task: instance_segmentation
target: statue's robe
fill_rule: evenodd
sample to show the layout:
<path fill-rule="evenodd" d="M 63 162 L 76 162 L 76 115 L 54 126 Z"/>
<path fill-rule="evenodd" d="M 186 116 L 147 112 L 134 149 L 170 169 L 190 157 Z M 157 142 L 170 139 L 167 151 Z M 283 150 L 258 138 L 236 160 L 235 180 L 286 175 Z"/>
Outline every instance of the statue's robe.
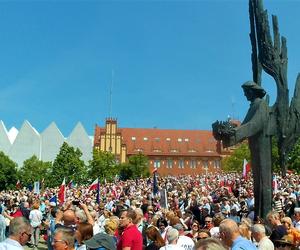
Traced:
<path fill-rule="evenodd" d="M 268 212 L 271 211 L 272 205 L 272 171 L 271 148 L 271 137 L 268 133 L 268 129 L 270 126 L 269 122 L 270 122 L 269 116 L 270 110 L 264 99 L 256 98 L 250 105 L 250 107 L 243 122 L 239 127 L 235 128 L 235 135 L 232 142 L 232 145 L 245 139 L 248 138 L 251 155 L 251 167 L 254 181 L 255 215 L 257 217 L 265 218 Z"/>

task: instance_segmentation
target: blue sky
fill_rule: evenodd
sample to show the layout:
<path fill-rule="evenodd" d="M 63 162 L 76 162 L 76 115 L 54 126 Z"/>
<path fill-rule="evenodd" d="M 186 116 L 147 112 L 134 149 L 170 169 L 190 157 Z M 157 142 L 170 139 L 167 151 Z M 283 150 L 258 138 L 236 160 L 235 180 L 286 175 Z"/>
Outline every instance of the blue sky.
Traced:
<path fill-rule="evenodd" d="M 69 134 L 77 122 L 81 121 L 89 134 L 93 134 L 93 130 L 96 123 L 102 126 L 110 113 L 110 89 L 113 71 L 112 117 L 117 117 L 120 127 L 127 127 L 179 129 L 211 129 L 211 123 L 218 119 L 225 119 L 230 115 L 242 120 L 249 106 L 239 85 L 252 78 L 250 55 L 251 51 L 249 37 L 248 0 L 144 1 L 24 1 L 0 1 L 0 120 L 3 120 L 8 129 L 12 126 L 19 128 L 26 118 L 41 132 L 54 120 L 65 136 Z M 289 62 L 288 76 L 290 92 L 293 92 L 295 80 L 300 68 L 300 37 L 299 33 L 300 21 L 300 0 L 273 0 L 263 3 L 270 13 L 278 15 L 281 34 L 287 37 Z M 263 85 L 271 96 L 271 102 L 275 99 L 275 84 L 271 78 L 265 76 Z"/>

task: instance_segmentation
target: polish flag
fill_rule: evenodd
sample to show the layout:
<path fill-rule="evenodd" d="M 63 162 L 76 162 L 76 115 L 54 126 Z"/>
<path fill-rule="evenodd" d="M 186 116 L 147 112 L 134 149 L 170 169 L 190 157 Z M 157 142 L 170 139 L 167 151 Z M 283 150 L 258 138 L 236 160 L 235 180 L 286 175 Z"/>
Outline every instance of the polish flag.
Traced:
<path fill-rule="evenodd" d="M 93 190 L 97 190 L 98 188 L 98 178 L 90 185 L 89 190 L 89 191 Z"/>
<path fill-rule="evenodd" d="M 21 183 L 19 179 L 16 184 L 16 188 L 19 189 L 21 188 Z"/>
<path fill-rule="evenodd" d="M 242 174 L 244 178 L 247 178 L 248 173 L 250 172 L 250 163 L 245 159 L 244 158 L 243 167 L 243 173 Z"/>
<path fill-rule="evenodd" d="M 277 177 L 276 174 L 273 178 L 272 184 L 273 188 L 273 192 L 276 194 L 278 191 L 278 184 Z"/>
<path fill-rule="evenodd" d="M 223 177 L 221 177 L 219 185 L 220 187 L 224 187 L 225 185 L 225 178 Z"/>
<path fill-rule="evenodd" d="M 65 178 L 64 178 L 59 190 L 58 197 L 60 203 L 64 203 L 65 199 L 65 189 L 66 187 L 65 182 Z"/>

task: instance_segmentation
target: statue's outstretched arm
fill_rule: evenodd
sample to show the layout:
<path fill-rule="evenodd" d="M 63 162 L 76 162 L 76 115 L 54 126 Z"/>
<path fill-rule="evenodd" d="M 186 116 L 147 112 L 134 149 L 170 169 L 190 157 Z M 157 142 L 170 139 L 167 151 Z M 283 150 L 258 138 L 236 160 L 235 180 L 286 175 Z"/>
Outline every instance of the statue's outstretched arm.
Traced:
<path fill-rule="evenodd" d="M 230 133 L 222 134 L 222 135 L 221 139 L 224 147 L 229 147 L 234 145 L 246 139 L 255 135 L 267 127 L 268 118 L 269 112 L 268 106 L 263 100 L 260 102 L 258 102 L 251 106 L 241 126 L 232 128 L 229 132 Z"/>
<path fill-rule="evenodd" d="M 235 143 L 238 143 L 246 139 L 255 135 L 267 127 L 269 111 L 268 105 L 262 100 L 256 107 L 252 108 L 250 108 L 246 116 L 245 120 L 242 124 L 241 126 L 235 128 L 234 131 L 235 129 L 234 137 Z"/>

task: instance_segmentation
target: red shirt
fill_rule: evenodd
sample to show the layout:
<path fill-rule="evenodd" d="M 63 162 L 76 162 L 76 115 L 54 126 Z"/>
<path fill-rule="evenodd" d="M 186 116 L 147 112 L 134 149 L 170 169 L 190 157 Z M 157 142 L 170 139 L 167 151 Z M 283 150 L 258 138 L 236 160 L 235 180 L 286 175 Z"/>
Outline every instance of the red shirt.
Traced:
<path fill-rule="evenodd" d="M 122 248 L 129 247 L 130 247 L 131 250 L 141 250 L 143 245 L 143 242 L 142 235 L 138 229 L 136 225 L 133 225 L 129 226 L 124 230 L 119 242 L 118 242 L 117 246 L 117 250 L 122 250 Z"/>
<path fill-rule="evenodd" d="M 15 218 L 18 217 L 22 217 L 23 215 L 20 209 L 17 210 L 17 211 L 11 214 L 11 216 Z"/>

